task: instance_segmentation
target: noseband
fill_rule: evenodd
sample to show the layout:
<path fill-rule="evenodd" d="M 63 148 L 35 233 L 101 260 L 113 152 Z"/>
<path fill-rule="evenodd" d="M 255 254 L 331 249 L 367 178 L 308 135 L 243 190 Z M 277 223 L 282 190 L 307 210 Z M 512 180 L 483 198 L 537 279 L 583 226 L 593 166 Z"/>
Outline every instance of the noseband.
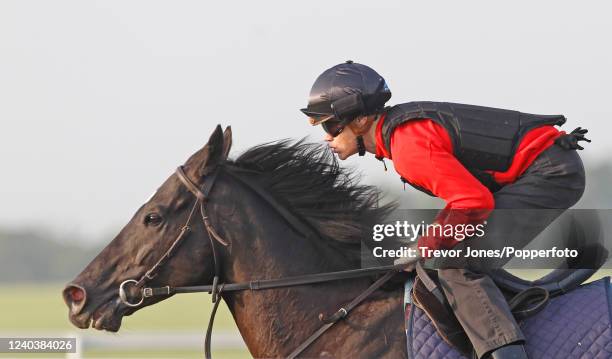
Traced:
<path fill-rule="evenodd" d="M 385 273 L 358 296 L 335 312 L 331 317 L 318 316 L 324 325 L 303 342 L 291 353 L 286 357 L 295 358 L 300 354 L 328 329 L 345 316 L 355 307 L 402 269 L 402 265 L 398 266 L 386 266 L 307 275 L 276 279 L 254 280 L 247 283 L 241 283 L 219 284 L 220 264 L 215 242 L 227 248 L 230 244 L 218 234 L 210 222 L 206 209 L 206 204 L 220 170 L 218 166 L 205 180 L 201 189 L 187 177 L 182 166 L 178 166 L 175 173 L 182 183 L 196 198 L 187 219 L 171 246 L 153 266 L 138 280 L 130 279 L 123 281 L 119 287 L 119 295 L 121 302 L 130 307 L 139 307 L 147 297 L 160 296 L 168 296 L 175 293 L 207 292 L 212 294 L 212 300 L 214 304 L 209 321 L 205 339 L 205 358 L 211 358 L 210 343 L 214 319 L 220 300 L 220 294 L 225 291 L 259 290 L 279 288 L 334 281 L 345 279 L 371 276 L 376 274 Z M 191 231 L 190 223 L 199 206 L 202 221 L 207 232 L 212 250 L 214 266 L 214 275 L 212 285 L 186 287 L 172 287 L 168 286 L 157 288 L 144 287 L 146 283 L 157 275 L 158 270 L 172 257 L 182 241 Z M 309 231 L 304 224 L 280 206 L 266 193 L 257 187 L 232 174 L 235 178 L 252 189 L 262 198 L 273 205 L 290 226 L 302 233 Z M 129 302 L 127 285 L 133 290 L 140 289 L 140 299 L 136 302 Z"/>

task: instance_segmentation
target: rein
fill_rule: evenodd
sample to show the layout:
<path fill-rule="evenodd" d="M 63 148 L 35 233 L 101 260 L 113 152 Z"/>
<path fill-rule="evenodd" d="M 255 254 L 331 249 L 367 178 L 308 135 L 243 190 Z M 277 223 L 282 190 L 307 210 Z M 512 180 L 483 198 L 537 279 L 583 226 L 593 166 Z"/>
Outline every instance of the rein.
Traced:
<path fill-rule="evenodd" d="M 249 290 L 254 291 L 319 283 L 370 276 L 375 274 L 386 273 L 346 305 L 340 308 L 331 316 L 326 318 L 320 313 L 319 318 L 324 324 L 293 351 L 287 357 L 294 359 L 311 345 L 318 338 L 339 320 L 347 316 L 349 312 L 401 270 L 405 265 L 393 265 L 351 270 L 306 275 L 275 279 L 254 280 L 241 283 L 225 283 L 219 284 L 220 264 L 215 243 L 228 247 L 229 243 L 222 238 L 215 230 L 208 218 L 205 204 L 209 197 L 219 172 L 218 168 L 209 176 L 204 179 L 204 183 L 201 189 L 187 177 L 182 166 L 178 166 L 176 174 L 182 183 L 196 198 L 185 223 L 171 246 L 153 266 L 139 280 L 131 279 L 125 280 L 119 287 L 119 297 L 124 304 L 130 307 L 139 307 L 146 298 L 157 296 L 167 296 L 178 293 L 186 293 L 207 292 L 211 294 L 214 305 L 210 316 L 205 339 L 205 358 L 211 359 L 210 346 L 214 320 L 220 300 L 221 292 L 227 292 Z M 182 241 L 191 231 L 190 223 L 198 208 L 203 223 L 208 234 L 212 249 L 214 266 L 214 276 L 212 285 L 173 287 L 167 286 L 154 288 L 145 286 L 147 282 L 155 277 L 159 269 L 171 258 Z M 308 238 L 312 237 L 315 233 L 312 229 L 294 216 L 285 208 L 279 204 L 266 192 L 231 172 L 227 171 L 233 177 L 250 188 L 270 204 L 287 222 L 296 232 Z M 128 293 L 140 290 L 140 299 L 136 302 L 131 302 Z"/>
<path fill-rule="evenodd" d="M 321 283 L 345 279 L 364 277 L 390 271 L 399 270 L 406 266 L 401 264 L 350 270 L 304 275 L 275 279 L 253 280 L 247 282 L 224 284 L 223 292 L 242 291 L 247 290 L 254 291 L 303 285 Z M 202 285 L 200 286 L 194 286 L 172 287 L 168 286 L 152 288 L 143 288 L 143 297 L 164 296 L 183 293 L 195 293 L 206 292 L 211 293 L 213 289 L 213 285 Z"/>

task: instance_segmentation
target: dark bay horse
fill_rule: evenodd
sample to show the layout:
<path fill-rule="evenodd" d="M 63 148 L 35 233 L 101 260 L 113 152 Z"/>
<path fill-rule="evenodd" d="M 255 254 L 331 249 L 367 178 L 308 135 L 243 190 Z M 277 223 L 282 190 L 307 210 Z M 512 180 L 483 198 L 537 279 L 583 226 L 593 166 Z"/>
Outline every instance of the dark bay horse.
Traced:
<path fill-rule="evenodd" d="M 297 142 L 281 141 L 254 147 L 233 161 L 227 159 L 231 145 L 231 131 L 217 126 L 206 145 L 190 157 L 183 166 L 185 176 L 200 188 L 213 173 L 218 178 L 206 201 L 206 220 L 227 246 L 218 246 L 215 254 L 210 230 L 200 221 L 188 220 L 194 213 L 194 196 L 175 173 L 170 176 L 99 255 L 64 289 L 63 296 L 68 306 L 70 321 L 79 328 L 93 328 L 115 332 L 120 329 L 122 317 L 168 297 L 147 298 L 137 307 L 126 306 L 119 298 L 118 289 L 124 281 L 141 278 L 174 245 L 183 225 L 190 222 L 190 232 L 146 284 L 152 286 L 186 286 L 212 283 L 215 272 L 213 255 L 218 256 L 220 282 L 230 283 L 269 278 L 279 278 L 360 268 L 361 240 L 371 236 L 371 225 L 380 221 L 392 209 L 392 205 L 377 207 L 377 191 L 369 186 L 359 185 L 350 172 L 340 168 L 331 154 L 319 146 Z M 361 293 L 376 279 L 367 277 L 325 283 L 259 291 L 225 292 L 221 294 L 228 306 L 251 354 L 255 357 L 285 357 L 321 326 L 318 313 L 329 314 Z M 407 358 L 404 327 L 402 286 L 389 286 L 375 292 L 303 352 L 304 357 L 372 358 Z M 281 213 L 288 210 L 317 235 L 304 237 Z M 254 183 L 273 199 L 274 205 L 243 182 Z"/>

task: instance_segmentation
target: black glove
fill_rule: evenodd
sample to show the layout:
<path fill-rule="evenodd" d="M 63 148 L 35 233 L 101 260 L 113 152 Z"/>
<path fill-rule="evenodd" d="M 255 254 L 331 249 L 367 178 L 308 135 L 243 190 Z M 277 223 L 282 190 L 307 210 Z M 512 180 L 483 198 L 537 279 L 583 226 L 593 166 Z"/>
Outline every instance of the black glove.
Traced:
<path fill-rule="evenodd" d="M 577 127 L 579 128 L 574 129 L 571 133 L 562 135 L 555 140 L 555 143 L 566 150 L 583 150 L 584 148 L 578 144 L 578 141 L 585 141 L 590 143 L 592 141 L 583 136 L 589 131 L 586 129 L 581 129 L 581 127 Z"/>

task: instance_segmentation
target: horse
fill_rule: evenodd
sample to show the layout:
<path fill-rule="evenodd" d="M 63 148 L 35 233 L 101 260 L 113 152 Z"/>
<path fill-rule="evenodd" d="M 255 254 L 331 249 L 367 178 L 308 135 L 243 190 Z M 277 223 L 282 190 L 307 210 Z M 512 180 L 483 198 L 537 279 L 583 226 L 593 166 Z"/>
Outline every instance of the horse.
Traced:
<path fill-rule="evenodd" d="M 418 306 L 413 308 L 409 296 L 404 295 L 415 275 L 384 267 L 360 270 L 363 245 L 371 246 L 372 226 L 383 221 L 396 207 L 394 202 L 379 206 L 379 192 L 375 187 L 361 184 L 354 172 L 340 167 L 331 153 L 320 146 L 299 141 L 282 140 L 253 147 L 234 160 L 228 158 L 232 142 L 231 129 L 217 126 L 206 144 L 192 155 L 165 181 L 116 236 L 62 292 L 71 321 L 76 327 L 118 332 L 123 317 L 168 298 L 177 292 L 210 291 L 215 302 L 212 319 L 220 298 L 226 303 L 252 357 L 415 358 L 461 358 L 466 357 L 442 340 L 431 321 Z M 538 357 L 551 357 L 549 353 L 563 353 L 564 357 L 606 357 L 612 346 L 612 294 L 609 278 L 587 285 L 580 286 L 608 257 L 602 246 L 592 246 L 591 253 L 570 267 L 587 269 L 558 269 L 536 281 L 528 282 L 503 271 L 492 273 L 492 277 L 504 292 L 522 297 L 534 288 L 557 297 L 547 306 L 539 305 L 542 314 L 525 320 L 523 328 L 529 336 L 540 338 L 526 345 Z M 583 315 L 574 315 L 577 305 L 593 315 L 587 324 Z M 210 344 L 211 320 L 206 337 Z M 386 275 L 378 277 L 383 268 Z"/>
<path fill-rule="evenodd" d="M 187 159 L 181 169 L 184 176 L 200 189 L 214 176 L 214 186 L 206 199 L 201 221 L 190 220 L 192 216 L 200 216 L 193 193 L 177 173 L 170 175 L 148 202 L 141 206 L 121 231 L 63 291 L 62 295 L 69 309 L 69 319 L 76 327 L 118 332 L 123 318 L 172 295 L 145 297 L 136 305 L 128 305 L 120 298 L 118 288 L 135 278 L 145 278 L 148 285 L 180 287 L 212 283 L 218 273 L 219 283 L 245 282 L 253 278 L 280 278 L 319 273 L 352 270 L 360 267 L 361 240 L 371 235 L 371 225 L 382 220 L 393 208 L 393 204 L 378 206 L 378 192 L 375 187 L 359 184 L 355 175 L 339 166 L 332 154 L 318 145 L 284 140 L 253 147 L 232 161 L 228 157 L 232 142 L 230 129 L 217 126 L 206 144 Z M 327 314 L 348 302 L 369 288 L 376 278 L 366 276 L 338 281 L 260 291 L 220 292 L 252 357 L 286 357 L 322 325 L 317 313 Z M 308 357 L 367 358 L 407 358 L 403 311 L 403 286 L 390 285 L 373 292 L 350 313 L 305 349 L 301 355 Z M 258 192 L 244 182 L 256 184 Z M 297 225 L 285 212 L 300 221 Z"/>

